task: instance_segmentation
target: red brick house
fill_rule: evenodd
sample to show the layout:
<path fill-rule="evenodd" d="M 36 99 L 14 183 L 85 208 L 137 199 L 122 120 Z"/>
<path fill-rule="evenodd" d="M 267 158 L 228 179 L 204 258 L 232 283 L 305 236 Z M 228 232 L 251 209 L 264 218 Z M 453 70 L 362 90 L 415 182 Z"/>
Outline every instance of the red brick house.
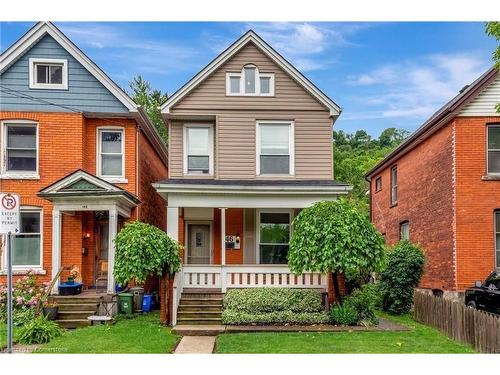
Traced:
<path fill-rule="evenodd" d="M 38 274 L 41 281 L 51 280 L 61 267 L 78 267 L 85 288 L 100 288 L 109 293 L 114 292 L 113 264 L 114 254 L 113 238 L 125 221 L 138 219 L 166 229 L 166 212 L 157 207 L 165 207 L 165 203 L 152 187 L 152 183 L 167 177 L 167 150 L 154 126 L 148 119 L 143 110 L 53 24 L 41 21 L 0 55 L 0 191 L 18 193 L 21 197 L 21 233 L 13 240 L 13 262 L 16 275 L 24 275 L 29 268 Z M 0 283 L 5 283 L 5 251 L 1 252 Z"/>
<path fill-rule="evenodd" d="M 497 69 L 492 68 L 470 85 L 463 88 L 458 95 L 440 109 L 404 142 L 366 174 L 370 185 L 370 197 L 371 219 L 380 232 L 384 234 L 388 244 L 394 244 L 404 237 L 422 245 L 426 253 L 425 272 L 420 286 L 424 288 L 436 288 L 452 291 L 462 291 L 473 284 L 475 280 L 484 280 L 492 270 L 500 268 L 500 115 L 494 108 L 500 100 L 500 80 Z"/>

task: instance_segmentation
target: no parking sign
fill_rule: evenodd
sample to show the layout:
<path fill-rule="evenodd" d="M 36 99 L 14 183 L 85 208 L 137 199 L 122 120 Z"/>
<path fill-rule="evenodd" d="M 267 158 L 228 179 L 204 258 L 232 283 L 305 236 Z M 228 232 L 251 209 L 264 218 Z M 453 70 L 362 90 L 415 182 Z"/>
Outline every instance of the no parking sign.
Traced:
<path fill-rule="evenodd" d="M 20 215 L 19 210 L 20 200 L 19 195 L 10 193 L 0 193 L 0 233 L 4 234 L 11 233 L 15 233 L 19 232 L 20 228 Z"/>

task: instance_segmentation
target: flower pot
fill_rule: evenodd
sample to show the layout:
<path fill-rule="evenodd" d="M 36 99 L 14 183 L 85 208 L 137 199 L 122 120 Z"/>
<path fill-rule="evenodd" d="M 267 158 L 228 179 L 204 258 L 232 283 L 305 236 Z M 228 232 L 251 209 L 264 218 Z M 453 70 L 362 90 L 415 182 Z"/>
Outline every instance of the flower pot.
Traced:
<path fill-rule="evenodd" d="M 43 307 L 43 313 L 47 318 L 49 320 L 56 320 L 58 312 L 58 307 L 56 306 L 52 306 L 54 307 Z"/>

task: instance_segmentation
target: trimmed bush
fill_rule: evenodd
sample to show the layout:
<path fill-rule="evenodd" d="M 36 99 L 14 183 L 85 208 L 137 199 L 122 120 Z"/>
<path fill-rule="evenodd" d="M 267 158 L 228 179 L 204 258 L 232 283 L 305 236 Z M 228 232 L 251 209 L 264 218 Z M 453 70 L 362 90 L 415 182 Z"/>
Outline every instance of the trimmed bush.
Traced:
<path fill-rule="evenodd" d="M 335 305 L 331 310 L 331 317 L 333 322 L 340 325 L 347 326 L 352 326 L 357 324 L 359 319 L 358 314 L 355 308 L 349 305 L 344 303 L 343 305 Z"/>
<path fill-rule="evenodd" d="M 375 302 L 374 297 L 369 288 L 363 288 L 357 289 L 352 292 L 349 296 L 345 298 L 343 306 L 352 308 L 356 312 L 357 316 L 357 323 L 363 325 L 373 325 L 378 324 L 378 319 L 375 314 Z"/>
<path fill-rule="evenodd" d="M 394 314 L 400 314 L 407 313 L 412 307 L 414 289 L 418 284 L 423 273 L 423 270 L 425 258 L 423 250 L 418 246 L 408 241 L 401 241 L 388 252 L 387 259 L 387 265 L 385 269 L 381 274 L 381 287 L 383 299 L 383 310 L 387 311 Z"/>
<path fill-rule="evenodd" d="M 47 320 L 43 315 L 39 315 L 39 316 L 27 323 L 23 326 L 19 328 L 19 334 L 18 339 L 19 343 L 28 345 L 33 344 L 41 344 L 46 343 L 52 340 L 52 339 L 61 335 L 63 331 L 58 324 L 52 321 Z"/>
<path fill-rule="evenodd" d="M 288 323 L 303 324 L 328 323 L 328 316 L 322 304 L 322 293 L 314 290 L 309 290 L 278 288 L 253 288 L 251 289 L 237 289 L 229 290 L 225 295 L 223 304 L 224 308 L 222 316 L 223 323 L 228 324 L 283 324 Z"/>

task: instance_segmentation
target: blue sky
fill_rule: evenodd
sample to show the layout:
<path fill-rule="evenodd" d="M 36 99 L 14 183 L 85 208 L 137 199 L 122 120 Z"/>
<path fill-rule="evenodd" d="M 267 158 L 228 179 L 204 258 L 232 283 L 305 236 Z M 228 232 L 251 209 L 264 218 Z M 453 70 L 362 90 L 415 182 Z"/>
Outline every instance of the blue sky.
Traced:
<path fill-rule="evenodd" d="M 413 131 L 441 105 L 453 97 L 462 87 L 475 79 L 491 65 L 491 53 L 497 44 L 484 34 L 484 23 L 393 23 L 389 22 L 369 23 L 239 23 L 235 22 L 209 23 L 152 22 L 70 23 L 56 22 L 57 26 L 120 85 L 125 88 L 134 76 L 140 74 L 156 88 L 172 93 L 248 29 L 254 29 L 258 33 L 344 109 L 334 128 L 351 132 L 363 128 L 375 137 L 386 127 L 398 127 Z M 0 50 L 4 50 L 28 30 L 32 23 L 14 23 L 0 22 Z"/>

